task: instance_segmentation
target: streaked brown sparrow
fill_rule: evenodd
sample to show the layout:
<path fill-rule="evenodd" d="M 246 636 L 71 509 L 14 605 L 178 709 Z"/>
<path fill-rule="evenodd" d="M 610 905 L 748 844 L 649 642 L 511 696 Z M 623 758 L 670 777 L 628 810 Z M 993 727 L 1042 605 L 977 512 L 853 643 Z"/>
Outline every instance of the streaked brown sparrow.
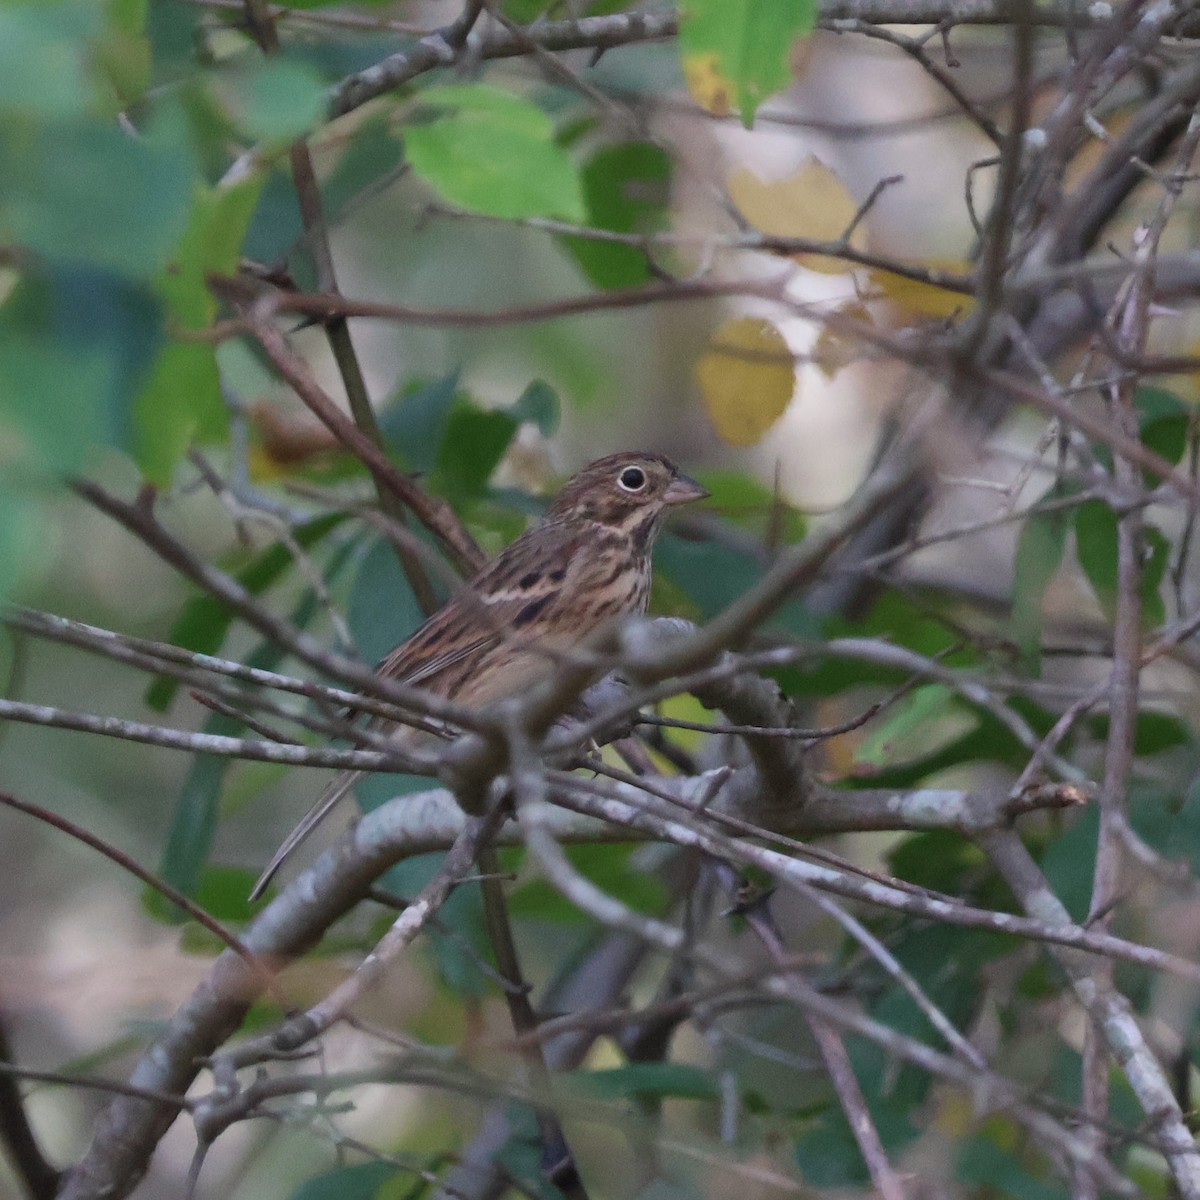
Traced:
<path fill-rule="evenodd" d="M 590 464 L 568 481 L 540 521 L 524 533 L 378 664 L 377 673 L 407 685 L 416 685 L 476 709 L 528 689 L 553 671 L 555 655 L 574 648 L 612 619 L 645 612 L 651 583 L 651 548 L 669 508 L 704 498 L 708 493 L 663 456 L 645 451 L 609 455 Z M 311 833 L 358 777 L 359 772 L 342 772 L 279 848 L 253 890 L 252 897 L 260 895 L 286 857 Z M 395 740 L 410 745 L 427 735 L 413 728 L 376 721 L 372 728 L 395 733 Z"/>

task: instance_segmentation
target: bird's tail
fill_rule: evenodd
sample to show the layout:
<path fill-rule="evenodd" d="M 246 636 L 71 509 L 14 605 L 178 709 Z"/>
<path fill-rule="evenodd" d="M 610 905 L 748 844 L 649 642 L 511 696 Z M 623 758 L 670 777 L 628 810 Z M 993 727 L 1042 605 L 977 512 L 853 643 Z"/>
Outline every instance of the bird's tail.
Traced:
<path fill-rule="evenodd" d="M 348 770 L 339 773 L 330 783 L 313 806 L 290 833 L 275 853 L 250 893 L 250 901 L 258 900 L 284 861 L 313 831 L 347 793 L 364 772 L 355 770 Z"/>

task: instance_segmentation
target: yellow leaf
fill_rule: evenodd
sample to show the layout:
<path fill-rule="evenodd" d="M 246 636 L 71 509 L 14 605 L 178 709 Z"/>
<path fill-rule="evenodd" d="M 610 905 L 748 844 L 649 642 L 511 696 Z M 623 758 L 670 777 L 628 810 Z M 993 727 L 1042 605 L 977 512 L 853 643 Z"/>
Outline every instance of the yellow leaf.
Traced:
<path fill-rule="evenodd" d="M 973 296 L 958 290 L 907 278 L 888 271 L 871 270 L 870 279 L 884 296 L 901 308 L 928 316 L 945 317 L 970 311 L 974 304 Z M 970 266 L 962 260 L 932 259 L 918 264 L 936 277 L 938 271 L 954 277 L 969 274 Z"/>
<path fill-rule="evenodd" d="M 747 168 L 739 168 L 728 179 L 728 195 L 744 218 L 760 232 L 775 237 L 797 237 L 830 242 L 839 240 L 853 221 L 859 206 L 834 172 L 815 158 L 810 158 L 793 173 L 777 182 L 765 182 Z M 823 255 L 802 254 L 796 260 L 809 269 L 828 274 L 843 274 L 855 268 L 853 264 Z M 852 234 L 849 244 L 857 249 L 866 249 L 866 230 L 861 224 Z"/>
<path fill-rule="evenodd" d="M 862 738 L 861 729 L 853 729 L 846 732 L 826 737 L 814 745 L 813 768 L 822 774 L 838 778 L 849 777 L 855 771 L 855 747 Z M 815 699 L 812 711 L 813 725 L 818 728 L 830 728 L 847 723 L 854 714 L 844 696 Z"/>
<path fill-rule="evenodd" d="M 946 1137 L 956 1139 L 965 1139 L 977 1125 L 978 1115 L 973 1099 L 969 1096 L 947 1090 L 937 1095 L 931 1125 Z"/>
<path fill-rule="evenodd" d="M 718 58 L 715 52 L 699 54 L 685 54 L 682 59 L 685 82 L 689 92 L 701 108 L 716 116 L 729 116 L 732 110 L 733 88 L 729 80 L 722 75 L 718 67 Z"/>
<path fill-rule="evenodd" d="M 782 336 L 771 322 L 757 318 L 739 318 L 726 323 L 712 336 L 709 349 L 696 363 L 695 374 L 709 417 L 721 439 L 732 445 L 747 446 L 757 443 L 784 412 L 793 394 L 796 380 L 793 357 Z"/>
<path fill-rule="evenodd" d="M 251 481 L 257 483 L 274 482 L 286 477 L 288 473 L 288 469 L 272 456 L 261 446 L 256 445 L 249 448 L 246 458 L 248 473 Z"/>

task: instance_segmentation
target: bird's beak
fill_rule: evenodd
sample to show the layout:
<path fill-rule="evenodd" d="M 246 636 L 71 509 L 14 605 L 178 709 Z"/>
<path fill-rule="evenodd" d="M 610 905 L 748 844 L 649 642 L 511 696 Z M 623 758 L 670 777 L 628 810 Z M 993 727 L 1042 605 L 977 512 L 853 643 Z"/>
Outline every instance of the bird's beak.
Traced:
<path fill-rule="evenodd" d="M 666 505 L 678 505 L 703 500 L 711 494 L 693 479 L 680 473 L 669 484 L 663 495 L 663 500 Z"/>

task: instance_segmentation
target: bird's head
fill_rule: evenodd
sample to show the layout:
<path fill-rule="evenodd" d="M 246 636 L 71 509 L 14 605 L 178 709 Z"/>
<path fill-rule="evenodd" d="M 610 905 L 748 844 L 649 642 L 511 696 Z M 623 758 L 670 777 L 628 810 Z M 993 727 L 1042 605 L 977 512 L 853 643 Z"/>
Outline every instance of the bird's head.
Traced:
<path fill-rule="evenodd" d="M 633 534 L 642 529 L 654 529 L 668 508 L 705 498 L 709 493 L 695 481 L 682 473 L 667 457 L 651 452 L 632 451 L 609 455 L 588 465 L 569 480 L 551 505 L 548 517 L 594 523 Z"/>

